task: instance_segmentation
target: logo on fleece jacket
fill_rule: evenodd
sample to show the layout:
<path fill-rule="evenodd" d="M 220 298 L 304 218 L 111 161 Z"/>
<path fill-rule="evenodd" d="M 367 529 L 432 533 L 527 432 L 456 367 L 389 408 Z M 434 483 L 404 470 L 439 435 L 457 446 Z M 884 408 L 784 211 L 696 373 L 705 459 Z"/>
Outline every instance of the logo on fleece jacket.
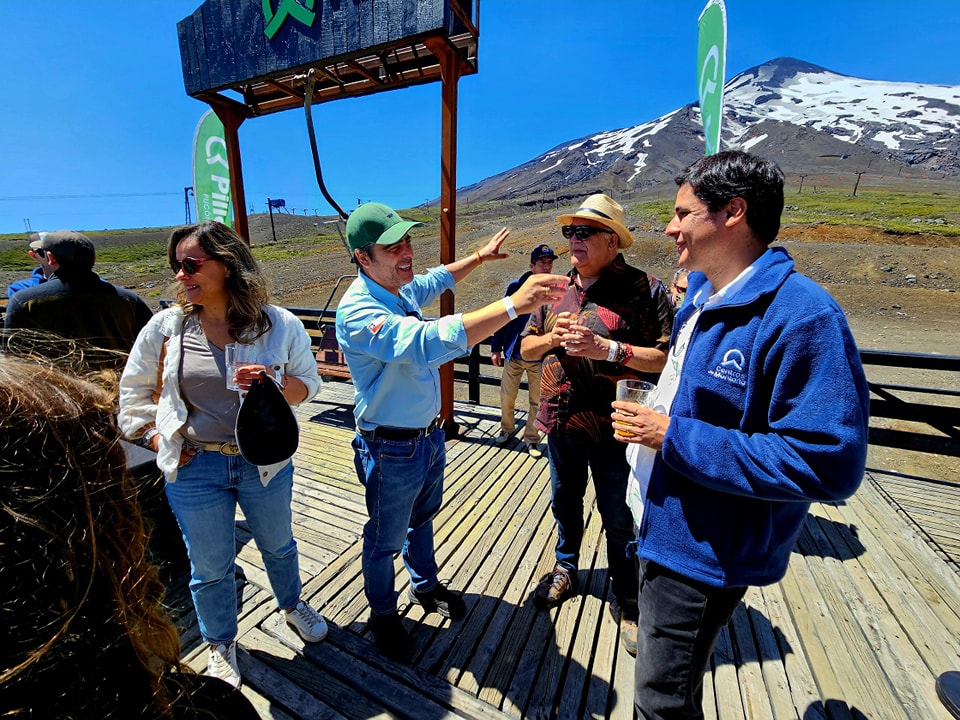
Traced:
<path fill-rule="evenodd" d="M 742 387 L 746 387 L 746 375 L 743 371 L 745 363 L 745 358 L 743 354 L 740 350 L 734 348 L 726 351 L 721 362 L 712 370 L 707 373 L 716 378 L 736 385 Z"/>

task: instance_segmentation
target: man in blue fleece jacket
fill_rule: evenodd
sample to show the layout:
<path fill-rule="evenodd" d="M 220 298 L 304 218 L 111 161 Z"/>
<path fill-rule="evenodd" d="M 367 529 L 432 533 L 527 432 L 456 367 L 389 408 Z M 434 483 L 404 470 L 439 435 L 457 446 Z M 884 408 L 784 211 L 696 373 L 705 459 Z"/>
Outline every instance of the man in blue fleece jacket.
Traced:
<path fill-rule="evenodd" d="M 628 502 L 637 527 L 640 580 L 635 706 L 639 718 L 702 718 L 702 680 L 719 634 L 750 585 L 767 585 L 781 580 L 811 502 L 836 502 L 852 495 L 863 477 L 867 447 L 869 395 L 857 348 L 842 310 L 820 286 L 797 272 L 785 249 L 768 247 L 778 234 L 783 203 L 783 174 L 775 164 L 739 151 L 726 151 L 699 160 L 679 177 L 675 213 L 665 232 L 676 241 L 680 265 L 690 270 L 687 299 L 676 316 L 668 360 L 650 408 L 614 401 L 613 428 L 630 434 Z"/>

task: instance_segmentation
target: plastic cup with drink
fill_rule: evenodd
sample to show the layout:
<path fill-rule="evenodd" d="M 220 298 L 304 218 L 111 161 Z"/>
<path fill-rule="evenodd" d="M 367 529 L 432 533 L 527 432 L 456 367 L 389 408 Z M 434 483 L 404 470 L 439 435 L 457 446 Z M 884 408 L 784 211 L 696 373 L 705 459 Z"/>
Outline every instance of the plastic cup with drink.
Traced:
<path fill-rule="evenodd" d="M 245 365 L 256 363 L 255 350 L 253 345 L 241 343 L 229 343 L 224 346 L 225 353 L 226 379 L 226 388 L 230 390 L 240 390 L 239 385 L 235 381 L 238 368 Z"/>
<path fill-rule="evenodd" d="M 634 379 L 622 379 L 617 382 L 616 393 L 616 400 L 633 402 L 645 407 L 649 407 L 648 402 L 651 398 L 653 393 L 656 389 L 656 385 L 650 382 Z M 625 438 L 634 437 L 633 433 L 616 430 L 614 435 Z"/>

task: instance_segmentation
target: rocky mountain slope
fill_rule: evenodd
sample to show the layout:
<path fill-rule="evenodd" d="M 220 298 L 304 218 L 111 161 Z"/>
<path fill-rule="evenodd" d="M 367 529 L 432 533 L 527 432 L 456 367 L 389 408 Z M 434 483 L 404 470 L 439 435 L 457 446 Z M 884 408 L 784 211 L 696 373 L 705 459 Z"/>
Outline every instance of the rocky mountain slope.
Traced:
<path fill-rule="evenodd" d="M 960 87 L 857 79 L 791 58 L 780 58 L 742 72 L 725 84 L 722 148 L 742 148 L 777 160 L 787 173 L 849 173 L 867 172 L 896 176 L 904 172 L 960 176 Z M 661 117 L 630 128 L 602 132 L 562 144 L 521 165 L 458 191 L 460 199 L 467 202 L 530 198 L 546 192 L 563 200 L 601 189 L 620 193 L 667 181 L 704 153 L 699 106 L 691 103 Z"/>

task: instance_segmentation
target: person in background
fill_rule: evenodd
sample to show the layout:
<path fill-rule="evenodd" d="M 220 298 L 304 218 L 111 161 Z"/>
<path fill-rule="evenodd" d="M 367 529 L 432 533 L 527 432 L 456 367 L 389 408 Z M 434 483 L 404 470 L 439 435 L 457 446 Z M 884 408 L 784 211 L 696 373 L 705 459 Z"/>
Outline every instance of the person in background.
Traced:
<path fill-rule="evenodd" d="M 318 642 L 326 636 L 327 626 L 321 615 L 301 598 L 298 549 L 292 532 L 293 465 L 289 459 L 261 468 L 250 463 L 239 452 L 234 432 L 241 394 L 227 387 L 228 380 L 245 392 L 265 372 L 279 386 L 288 402 L 295 405 L 313 398 L 321 387 L 310 340 L 300 320 L 284 309 L 268 304 L 266 282 L 246 242 L 227 226 L 215 221 L 175 229 L 168 243 L 168 258 L 179 285 L 176 305 L 155 315 L 138 337 L 120 380 L 120 425 L 125 434 L 157 452 L 157 464 L 164 473 L 166 497 L 182 531 L 191 564 L 190 587 L 202 637 L 210 646 L 207 672 L 239 687 L 241 679 L 236 657 L 237 603 L 234 567 L 236 558 L 235 515 L 239 503 L 259 550 L 283 620 L 307 642 Z M 249 345 L 256 361 L 239 367 L 234 377 L 227 376 L 224 346 L 229 343 Z"/>
<path fill-rule="evenodd" d="M 508 257 L 499 250 L 510 231 L 502 229 L 484 247 L 464 258 L 416 276 L 413 271 L 414 252 L 408 231 L 422 223 L 406 221 L 385 204 L 371 202 L 354 209 L 347 221 L 347 242 L 360 271 L 338 306 L 335 331 L 355 385 L 356 434 L 352 442 L 358 479 L 364 485 L 369 519 L 364 528 L 362 558 L 364 591 L 371 608 L 370 626 L 379 648 L 391 659 L 404 659 L 413 645 L 398 613 L 393 557 L 399 552 L 410 575 L 409 602 L 456 621 L 467 613 L 463 599 L 438 581 L 432 520 L 441 507 L 446 457 L 444 431 L 436 425 L 441 403 L 438 367 L 467 353 L 468 349 L 516 317 L 559 298 L 558 285 L 566 286 L 566 277 L 546 274 L 531 275 L 514 294 L 476 310 L 425 321 L 421 310 L 483 263 Z"/>
<path fill-rule="evenodd" d="M 55 231 L 44 234 L 40 249 L 54 273 L 45 283 L 18 291 L 9 301 L 5 316 L 5 328 L 42 330 L 60 337 L 84 341 L 99 348 L 129 352 L 139 332 L 152 317 L 152 311 L 142 299 L 131 291 L 102 280 L 93 270 L 96 258 L 95 246 L 84 234 L 73 231 Z"/>
<path fill-rule="evenodd" d="M 154 567 L 147 562 L 144 526 L 115 418 L 115 392 L 44 363 L 6 355 L 0 356 L 0 590 L 0 605 L 4 619 L 4 641 L 0 647 L 0 713 L 3 717 L 88 720 L 142 718 L 256 720 L 259 716 L 243 695 L 221 681 L 196 675 L 180 662 L 179 634 L 161 604 L 164 590 Z"/>
<path fill-rule="evenodd" d="M 635 707 L 638 718 L 677 719 L 702 718 L 703 678 L 717 639 L 750 585 L 768 585 L 781 579 L 812 502 L 838 502 L 852 495 L 862 480 L 866 459 L 870 396 L 856 345 L 841 308 L 819 285 L 797 272 L 786 249 L 769 247 L 778 234 L 784 201 L 782 172 L 775 164 L 740 151 L 724 151 L 697 161 L 679 177 L 674 216 L 665 231 L 675 242 L 681 266 L 690 269 L 688 299 L 681 305 L 666 367 L 649 408 L 619 400 L 613 403 L 614 428 L 629 435 L 631 475 L 628 499 L 638 532 L 640 567 L 638 654 L 635 666 Z"/>
<path fill-rule="evenodd" d="M 505 445 L 511 438 L 515 430 L 515 404 L 522 376 L 526 373 L 528 385 L 528 418 L 524 431 L 523 440 L 529 454 L 535 458 L 543 457 L 539 447 L 540 437 L 535 423 L 539 402 L 541 361 L 525 361 L 520 354 L 520 336 L 529 319 L 529 314 L 521 314 L 494 333 L 491 339 L 491 361 L 494 366 L 503 367 L 500 388 L 501 418 L 501 431 L 495 442 L 499 445 Z M 516 292 L 531 275 L 537 273 L 551 273 L 556 255 L 550 245 L 542 244 L 531 250 L 529 271 L 507 285 L 505 296 L 509 296 Z"/>
<path fill-rule="evenodd" d="M 578 209 L 557 217 L 563 237 L 569 240 L 571 269 L 565 294 L 558 304 L 534 313 L 521 341 L 521 353 L 525 359 L 543 359 L 537 427 L 546 433 L 551 476 L 552 509 L 557 525 L 556 566 L 537 585 L 532 599 L 539 608 L 554 608 L 576 592 L 584 516 L 583 502 L 590 471 L 606 538 L 610 577 L 614 598 L 608 608 L 618 625 L 624 650 L 635 654 L 637 578 L 636 563 L 627 551 L 634 536 L 631 517 L 625 501 L 628 468 L 624 446 L 614 440 L 609 411 L 619 378 L 655 379 L 666 360 L 666 349 L 672 326 L 673 310 L 662 282 L 627 264 L 621 251 L 633 244 L 633 236 L 625 225 L 623 208 L 607 195 L 595 194 L 585 199 Z"/>
<path fill-rule="evenodd" d="M 44 283 L 52 275 L 53 270 L 46 259 L 45 254 L 42 250 L 42 241 L 46 234 L 44 231 L 39 233 L 31 233 L 29 237 L 28 254 L 37 264 L 29 278 L 13 282 L 8 286 L 7 293 L 8 301 L 18 291 Z"/>
<path fill-rule="evenodd" d="M 685 297 L 688 286 L 688 271 L 684 268 L 679 268 L 675 273 L 671 282 L 671 300 L 675 309 L 679 309 Z"/>

